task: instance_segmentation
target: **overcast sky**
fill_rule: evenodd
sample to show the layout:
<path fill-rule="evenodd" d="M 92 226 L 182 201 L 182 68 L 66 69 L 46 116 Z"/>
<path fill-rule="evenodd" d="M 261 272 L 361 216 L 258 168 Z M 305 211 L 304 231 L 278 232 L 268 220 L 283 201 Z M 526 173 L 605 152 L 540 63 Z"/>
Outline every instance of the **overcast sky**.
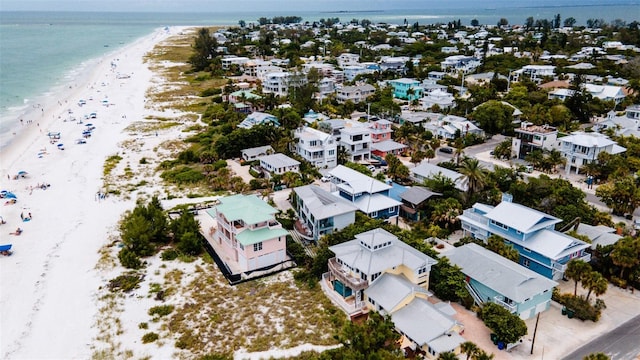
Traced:
<path fill-rule="evenodd" d="M 310 10 L 314 11 L 359 10 L 377 10 L 395 8 L 412 8 L 424 6 L 424 2 L 443 3 L 439 1 L 427 0 L 327 0 L 237 0 L 233 1 L 229 0 L 0 0 L 0 10 L 32 10 L 85 11 L 144 11 L 153 12 L 176 11 L 183 12 L 216 11 L 236 11 L 240 12 L 281 10 L 285 12 Z M 448 0 L 450 4 L 460 2 L 468 2 L 468 0 Z"/>
<path fill-rule="evenodd" d="M 612 2 L 620 3 L 637 2 L 637 0 L 539 0 L 535 1 L 527 0 L 485 0 L 481 2 L 477 0 L 0 0 L 0 10 L 93 11 L 121 11 L 125 12 L 134 11 L 159 12 L 213 12 L 217 11 L 234 12 L 282 11 L 283 14 L 298 11 L 383 10 L 394 9 L 464 8 L 468 6 L 475 7 L 499 8 L 506 6 L 515 7 L 526 6 L 571 5 L 598 4 Z"/>

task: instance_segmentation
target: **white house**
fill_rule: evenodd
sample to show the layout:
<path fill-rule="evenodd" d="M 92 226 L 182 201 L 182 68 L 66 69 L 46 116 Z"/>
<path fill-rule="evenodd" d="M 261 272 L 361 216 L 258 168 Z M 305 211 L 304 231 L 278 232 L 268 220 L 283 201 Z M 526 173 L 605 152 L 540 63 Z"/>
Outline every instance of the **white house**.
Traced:
<path fill-rule="evenodd" d="M 330 134 L 308 127 L 295 129 L 294 137 L 298 140 L 295 151 L 306 160 L 317 167 L 324 167 L 331 168 L 337 165 L 337 143 Z"/>
<path fill-rule="evenodd" d="M 299 168 L 300 162 L 285 155 L 280 153 L 275 153 L 277 154 L 265 155 L 258 158 L 260 162 L 260 167 L 265 170 L 268 176 L 271 176 L 275 174 L 281 175 L 287 172 L 294 172 L 299 173 Z"/>
<path fill-rule="evenodd" d="M 575 132 L 570 135 L 558 139 L 559 144 L 558 146 L 560 151 L 567 160 L 565 167 L 566 172 L 568 175 L 573 167 L 577 175 L 583 165 L 597 160 L 598 154 L 602 152 L 606 152 L 610 154 L 618 154 L 626 151 L 626 149 L 618 145 L 604 134 L 594 133 Z"/>
<path fill-rule="evenodd" d="M 356 162 L 366 161 L 370 159 L 371 151 L 371 145 L 372 141 L 371 136 L 371 130 L 370 128 L 348 120 L 345 127 L 340 132 L 340 146 L 344 147 L 348 153 L 349 161 Z"/>
<path fill-rule="evenodd" d="M 350 100 L 354 103 L 358 103 L 366 100 L 369 96 L 373 95 L 375 91 L 375 87 L 369 84 L 358 86 L 344 86 L 340 88 L 336 89 L 336 101 L 343 103 Z"/>

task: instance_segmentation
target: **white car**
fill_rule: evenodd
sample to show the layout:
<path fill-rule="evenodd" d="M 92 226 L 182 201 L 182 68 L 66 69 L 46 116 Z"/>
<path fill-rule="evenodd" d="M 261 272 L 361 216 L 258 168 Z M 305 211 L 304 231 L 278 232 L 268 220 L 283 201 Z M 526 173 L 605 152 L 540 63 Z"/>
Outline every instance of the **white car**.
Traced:
<path fill-rule="evenodd" d="M 376 168 L 375 167 L 374 165 L 367 165 L 367 168 L 372 172 L 374 172 Z"/>
<path fill-rule="evenodd" d="M 331 180 L 331 176 L 329 175 L 325 175 L 327 176 L 322 176 L 320 180 L 323 182 L 330 182 Z"/>

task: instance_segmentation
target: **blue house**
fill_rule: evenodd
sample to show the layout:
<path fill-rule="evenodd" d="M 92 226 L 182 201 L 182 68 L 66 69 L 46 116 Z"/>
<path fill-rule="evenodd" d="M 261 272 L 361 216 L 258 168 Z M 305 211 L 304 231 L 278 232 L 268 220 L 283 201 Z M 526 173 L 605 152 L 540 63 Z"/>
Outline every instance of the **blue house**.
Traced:
<path fill-rule="evenodd" d="M 362 212 L 372 218 L 380 218 L 384 219 L 398 216 L 401 202 L 390 197 L 391 186 L 347 167 L 340 165 L 328 172 L 332 177 L 332 190 L 333 194 L 349 201 L 355 205 Z"/>
<path fill-rule="evenodd" d="M 394 91 L 393 92 L 394 98 L 402 99 L 412 101 L 423 97 L 423 89 L 419 81 L 414 79 L 404 78 L 389 80 L 388 84 L 393 87 Z M 413 90 L 413 94 L 408 93 L 410 88 Z"/>
<path fill-rule="evenodd" d="M 489 236 L 494 235 L 502 237 L 505 243 L 514 247 L 520 253 L 520 264 L 550 279 L 557 280 L 562 278 L 568 262 L 573 259 L 578 259 L 589 262 L 592 256 L 586 251 L 591 245 L 555 230 L 554 226 L 563 221 L 555 217 L 527 207 L 507 201 L 503 201 L 495 207 L 480 203 L 474 204 L 472 208 L 465 210 L 459 217 L 465 234 L 486 242 Z"/>
<path fill-rule="evenodd" d="M 524 319 L 530 318 L 543 311 L 547 310 L 550 306 L 553 288 L 559 284 L 549 279 L 474 243 L 470 243 L 443 253 L 450 260 L 451 264 L 459 266 L 466 277 L 466 286 L 476 303 L 480 305 L 487 302 L 497 303 Z"/>
<path fill-rule="evenodd" d="M 293 203 L 297 213 L 298 219 L 295 224 L 294 229 L 304 238 L 311 241 L 318 241 L 321 236 L 340 230 L 355 222 L 355 213 L 358 209 L 350 202 L 340 197 L 333 196 L 332 194 L 315 185 L 308 185 L 294 188 L 294 196 Z"/>

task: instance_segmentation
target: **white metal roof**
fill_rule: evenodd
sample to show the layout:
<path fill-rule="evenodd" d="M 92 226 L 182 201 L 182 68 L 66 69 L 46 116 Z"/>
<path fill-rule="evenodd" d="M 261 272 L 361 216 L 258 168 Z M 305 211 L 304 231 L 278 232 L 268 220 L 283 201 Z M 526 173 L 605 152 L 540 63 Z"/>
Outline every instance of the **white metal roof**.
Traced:
<path fill-rule="evenodd" d="M 307 185 L 305 186 L 297 187 L 292 190 L 301 198 L 311 214 L 317 219 L 325 219 L 350 212 L 355 212 L 358 208 L 350 202 L 342 198 L 335 196 L 316 185 Z"/>
<path fill-rule="evenodd" d="M 431 342 L 443 335 L 450 333 L 451 329 L 455 326 L 456 322 L 453 318 L 442 313 L 426 300 L 420 298 L 416 298 L 408 304 L 391 315 L 392 319 L 397 329 L 408 336 L 421 347 L 428 344 L 431 345 Z"/>
<path fill-rule="evenodd" d="M 527 234 L 533 231 L 561 222 L 562 220 L 534 209 L 529 208 L 525 206 L 511 202 L 503 201 L 491 210 L 487 212 L 485 216 L 489 219 L 501 223 L 521 232 Z"/>
<path fill-rule="evenodd" d="M 396 266 L 403 265 L 415 271 L 421 267 L 426 266 L 426 270 L 430 271 L 431 266 L 435 264 L 435 260 L 406 244 L 382 229 L 376 229 L 356 235 L 356 239 L 342 243 L 328 248 L 344 263 L 367 274 L 374 274 L 379 272 L 383 272 Z M 373 248 L 369 249 L 361 244 L 361 240 L 366 244 L 391 242 L 391 244 L 375 250 Z"/>
<path fill-rule="evenodd" d="M 411 282 L 403 276 L 389 273 L 385 273 L 379 277 L 364 291 L 366 295 L 374 300 L 376 304 L 382 307 L 386 312 L 390 313 L 395 307 L 412 294 L 420 293 L 426 296 L 431 296 L 431 293 L 425 289 Z"/>
<path fill-rule="evenodd" d="M 502 295 L 516 301 L 521 302 L 545 291 L 550 291 L 558 284 L 520 265 L 474 243 L 470 243 L 443 253 L 449 259 L 451 263 L 459 266 L 464 274 Z"/>
<path fill-rule="evenodd" d="M 328 173 L 343 183 L 337 185 L 339 187 L 352 194 L 363 193 L 376 193 L 390 189 L 391 189 L 391 186 L 363 174 L 355 170 L 349 168 L 342 165 L 338 165 Z"/>

